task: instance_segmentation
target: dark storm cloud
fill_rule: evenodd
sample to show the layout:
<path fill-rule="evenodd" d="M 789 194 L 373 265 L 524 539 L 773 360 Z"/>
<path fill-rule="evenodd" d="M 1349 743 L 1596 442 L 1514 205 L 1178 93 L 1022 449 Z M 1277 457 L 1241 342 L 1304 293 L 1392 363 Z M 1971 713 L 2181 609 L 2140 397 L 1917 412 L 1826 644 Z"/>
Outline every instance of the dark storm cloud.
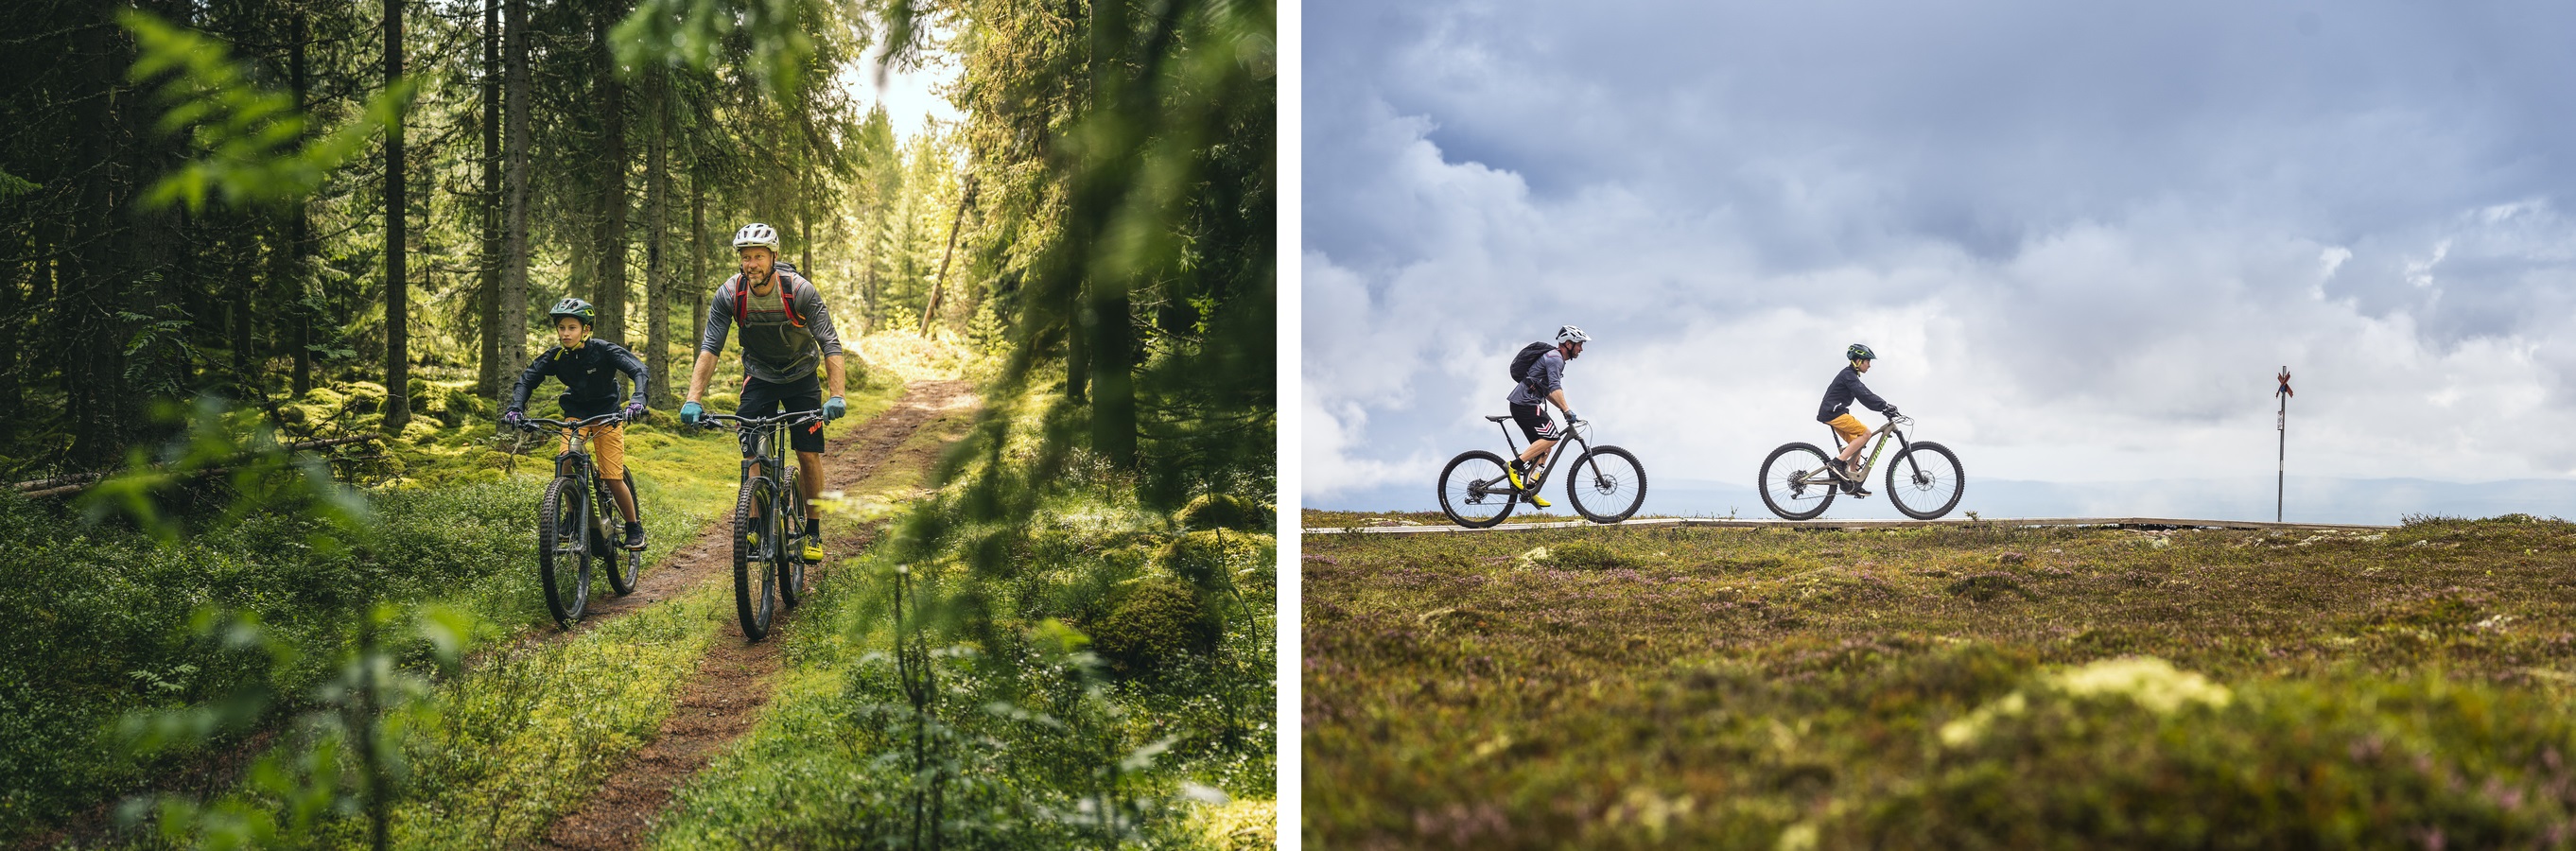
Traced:
<path fill-rule="evenodd" d="M 1675 363 L 1612 363 L 1621 347 L 1598 347 L 1590 405 L 1628 387 L 1733 397 L 1806 395 L 1817 354 L 1863 334 L 1920 336 L 1914 392 L 1954 400 L 1963 422 L 2005 446 L 2050 445 L 2028 423 L 2039 411 L 2108 410 L 2129 431 L 2100 437 L 2103 445 L 2150 446 L 2269 418 L 2258 370 L 2294 356 L 2354 374 L 2351 417 L 2425 430 L 2413 440 L 2359 432 L 2319 440 L 2355 454 L 2400 445 L 2447 464 L 2503 457 L 2520 438 L 2489 421 L 2568 412 L 2576 265 L 2574 88 L 2576 7 L 2537 3 L 2058 3 L 1556 4 L 1529 2 L 1374 4 L 1330 0 L 1305 7 L 1304 149 L 1308 351 L 1377 351 L 1365 369 L 1308 358 L 1309 409 L 1329 419 L 1308 465 L 1415 466 L 1473 436 L 1454 422 L 1490 394 L 1469 347 L 1505 347 L 1570 320 L 1602 324 L 1631 352 L 1662 351 Z M 1638 421 L 1675 453 L 1730 457 L 1769 437 L 1719 447 L 1681 427 Z M 2443 475 L 2396 458 L 2388 474 Z M 2560 476 L 2576 454 L 2536 459 Z M 1372 400 L 1346 387 L 1403 391 Z"/>

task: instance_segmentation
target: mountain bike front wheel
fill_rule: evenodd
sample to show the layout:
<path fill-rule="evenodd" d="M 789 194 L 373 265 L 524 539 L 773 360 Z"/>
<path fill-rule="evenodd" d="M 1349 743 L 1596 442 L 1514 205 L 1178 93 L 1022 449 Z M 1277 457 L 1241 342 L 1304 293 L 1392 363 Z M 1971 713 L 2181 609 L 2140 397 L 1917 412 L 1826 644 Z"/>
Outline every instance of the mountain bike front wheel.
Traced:
<path fill-rule="evenodd" d="M 1513 509 L 1519 497 L 1510 484 L 1504 459 L 1494 453 L 1478 450 L 1463 453 L 1452 459 L 1443 469 L 1438 484 L 1441 507 L 1454 524 L 1469 528 L 1486 528 L 1499 524 Z"/>
<path fill-rule="evenodd" d="M 639 577 L 644 555 L 642 551 L 624 549 L 622 534 L 611 539 L 611 546 L 603 564 L 608 584 L 615 595 L 622 596 L 632 593 Z M 637 504 L 639 521 L 641 517 L 642 490 L 635 470 L 630 466 L 625 472 L 625 479 L 631 495 Z M 602 484 L 601 506 L 614 506 L 613 496 L 605 493 L 606 487 Z M 616 527 L 623 524 L 609 524 Z"/>
<path fill-rule="evenodd" d="M 1958 505 L 1964 491 L 1964 475 L 1962 466 L 1953 452 L 1941 444 L 1930 442 L 1916 442 L 1897 455 L 1888 465 L 1885 488 L 1890 501 L 1904 514 L 1918 520 L 1940 519 Z"/>
<path fill-rule="evenodd" d="M 734 517 L 733 566 L 738 619 L 744 637 L 749 641 L 759 641 L 768 634 L 776 608 L 774 554 L 781 551 L 786 544 L 778 533 L 782 527 L 774 495 L 776 484 L 764 476 L 747 479 L 740 489 Z M 762 510 L 756 517 L 754 507 Z"/>
<path fill-rule="evenodd" d="M 1813 519 L 1823 513 L 1836 496 L 1837 488 L 1826 465 L 1829 456 L 1821 449 L 1808 443 L 1791 443 L 1776 448 L 1762 464 L 1756 488 L 1767 508 L 1784 519 L 1803 520 Z"/>
<path fill-rule="evenodd" d="M 782 469 L 778 515 L 782 518 L 782 544 L 775 562 L 781 602 L 791 608 L 798 604 L 803 593 L 806 564 L 803 555 L 803 503 L 799 480 L 799 462 L 792 459 Z"/>
<path fill-rule="evenodd" d="M 552 480 L 542 496 L 538 528 L 540 578 L 548 608 L 559 626 L 567 629 L 585 613 L 591 568 L 590 522 L 587 495 L 579 478 L 566 475 Z"/>
<path fill-rule="evenodd" d="M 1586 451 L 1567 472 L 1567 493 L 1575 509 L 1586 518 L 1596 523 L 1616 523 L 1631 517 L 1641 506 L 1647 490 L 1647 479 L 1641 465 L 1630 452 L 1614 446 L 1599 446 Z"/>

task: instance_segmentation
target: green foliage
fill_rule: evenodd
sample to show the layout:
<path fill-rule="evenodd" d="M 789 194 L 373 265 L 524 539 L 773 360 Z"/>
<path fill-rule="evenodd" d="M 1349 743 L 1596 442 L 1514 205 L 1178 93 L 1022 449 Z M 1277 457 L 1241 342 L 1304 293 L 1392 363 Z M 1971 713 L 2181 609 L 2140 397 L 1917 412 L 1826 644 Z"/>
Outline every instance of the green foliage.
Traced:
<path fill-rule="evenodd" d="M 748 55 L 743 63 L 774 99 L 791 100 L 798 94 L 817 50 L 816 35 L 819 29 L 841 23 L 842 9 L 834 4 L 804 0 L 641 0 L 611 35 L 620 64 L 632 69 L 661 65 L 684 65 L 700 71 L 712 70 L 719 59 L 735 59 L 728 48 L 747 41 Z"/>
<path fill-rule="evenodd" d="M 1132 477 L 1074 454 L 1048 454 L 1050 415 L 1062 410 L 1047 394 L 1006 390 L 990 398 L 971 435 L 951 454 L 946 486 L 907 509 L 876 547 L 825 578 L 799 617 L 840 629 L 789 633 L 784 651 L 797 664 L 761 724 L 687 787 L 652 843 L 664 848 L 724 848 L 750 846 L 1195 847 L 1259 835 L 1273 782 L 1274 614 L 1174 576 L 1181 570 L 1268 583 L 1269 538 L 1214 530 L 1172 535 L 1173 519 L 1137 504 Z M 1212 831 L 1203 818 L 1223 812 L 1226 828 Z"/>
<path fill-rule="evenodd" d="M 119 12 L 117 21 L 135 37 L 142 52 L 128 74 L 137 84 L 164 77 L 157 97 L 169 108 L 156 124 L 164 134 L 193 130 L 193 141 L 207 154 L 158 182 L 144 200 L 153 205 L 184 204 L 190 211 L 201 211 L 211 190 L 227 203 L 240 206 L 279 205 L 301 200 L 317 192 L 330 175 L 364 152 L 373 136 L 392 125 L 412 101 L 417 86 L 405 79 L 369 101 L 360 116 L 330 133 L 307 140 L 308 119 L 290 95 L 260 87 L 233 59 L 226 43 L 204 33 L 170 24 L 146 12 L 130 9 Z"/>

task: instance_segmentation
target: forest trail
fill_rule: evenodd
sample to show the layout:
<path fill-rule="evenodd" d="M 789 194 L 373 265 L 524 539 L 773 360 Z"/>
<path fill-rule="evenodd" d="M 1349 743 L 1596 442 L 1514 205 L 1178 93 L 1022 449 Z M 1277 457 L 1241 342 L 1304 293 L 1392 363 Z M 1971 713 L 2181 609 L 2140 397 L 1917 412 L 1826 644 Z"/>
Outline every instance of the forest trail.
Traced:
<path fill-rule="evenodd" d="M 638 849 L 679 786 L 751 727 L 768 699 L 780 666 L 781 634 L 757 643 L 743 642 L 738 623 L 729 622 L 687 683 L 656 737 L 624 762 L 577 810 L 558 820 L 543 836 L 543 847 L 565 849 Z M 913 381 L 894 407 L 829 443 L 825 457 L 827 489 L 854 494 L 877 494 L 898 475 L 917 480 L 926 474 L 947 445 L 964 435 L 979 402 L 968 380 Z M 647 575 L 634 593 L 598 608 L 583 629 L 712 582 L 731 582 L 730 522 L 721 519 L 659 569 Z M 827 516 L 825 530 L 828 560 L 806 578 L 809 587 L 820 582 L 820 574 L 858 555 L 874 542 L 883 524 L 837 522 Z M 777 631 L 796 629 L 795 609 L 780 613 Z M 936 439 L 914 440 L 928 430 Z"/>

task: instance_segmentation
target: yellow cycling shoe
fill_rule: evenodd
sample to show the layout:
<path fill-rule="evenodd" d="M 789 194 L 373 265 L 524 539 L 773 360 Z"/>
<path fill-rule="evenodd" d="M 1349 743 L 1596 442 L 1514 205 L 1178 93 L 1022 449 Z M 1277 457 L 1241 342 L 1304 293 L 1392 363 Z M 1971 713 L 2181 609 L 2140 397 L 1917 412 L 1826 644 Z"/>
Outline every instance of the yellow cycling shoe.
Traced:
<path fill-rule="evenodd" d="M 1535 493 L 1531 493 L 1523 497 L 1527 503 L 1540 508 L 1547 508 L 1553 505 L 1543 497 Z"/>
<path fill-rule="evenodd" d="M 802 558 L 809 563 L 818 563 L 823 560 L 825 553 L 823 548 L 818 539 L 813 537 L 808 537 L 802 551 Z"/>

